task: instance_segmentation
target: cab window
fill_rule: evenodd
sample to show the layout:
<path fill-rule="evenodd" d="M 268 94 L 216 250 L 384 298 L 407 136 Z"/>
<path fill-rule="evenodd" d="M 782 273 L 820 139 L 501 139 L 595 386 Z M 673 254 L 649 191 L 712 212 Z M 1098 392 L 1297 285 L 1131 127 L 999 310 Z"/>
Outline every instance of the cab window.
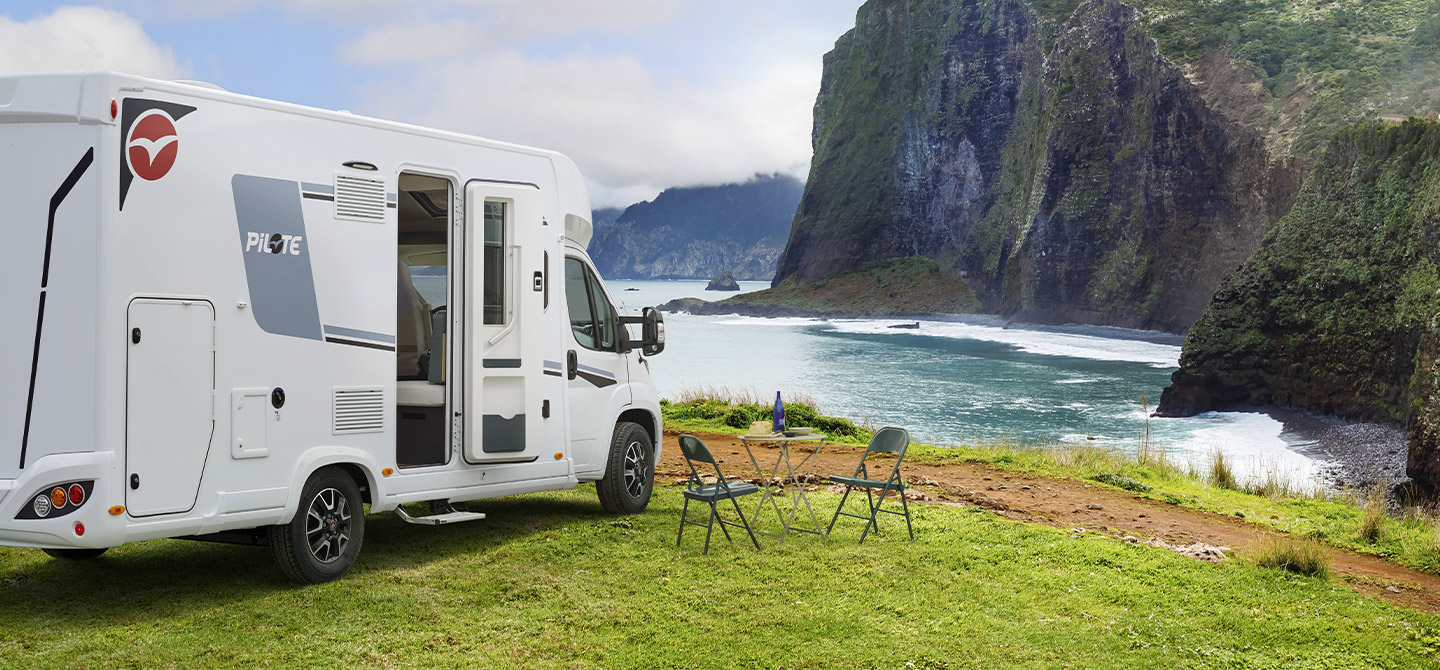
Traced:
<path fill-rule="evenodd" d="M 565 261 L 565 284 L 567 305 L 572 331 L 578 344 L 588 349 L 603 351 L 614 351 L 616 347 L 616 329 L 617 323 L 614 310 L 605 297 L 598 280 L 580 259 L 567 257 Z"/>

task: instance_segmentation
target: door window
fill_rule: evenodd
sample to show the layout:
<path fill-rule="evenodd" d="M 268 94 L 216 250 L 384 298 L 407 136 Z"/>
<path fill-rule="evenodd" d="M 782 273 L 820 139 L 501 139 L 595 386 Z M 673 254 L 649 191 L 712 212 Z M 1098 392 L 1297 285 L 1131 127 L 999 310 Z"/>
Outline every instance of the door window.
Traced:
<path fill-rule="evenodd" d="M 605 297 L 597 279 L 581 260 L 567 257 L 565 261 L 565 281 L 567 305 L 572 329 L 577 343 L 588 349 L 603 351 L 614 351 L 616 344 L 616 321 L 614 309 Z"/>
<path fill-rule="evenodd" d="M 506 203 L 486 200 L 484 204 L 484 242 L 483 325 L 505 325 L 504 301 L 505 297 L 505 233 L 507 213 Z"/>

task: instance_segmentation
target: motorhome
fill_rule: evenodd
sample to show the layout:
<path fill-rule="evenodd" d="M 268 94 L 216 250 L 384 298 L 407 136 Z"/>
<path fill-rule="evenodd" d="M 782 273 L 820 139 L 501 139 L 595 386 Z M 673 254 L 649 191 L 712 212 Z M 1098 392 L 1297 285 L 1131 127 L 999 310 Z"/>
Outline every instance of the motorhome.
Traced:
<path fill-rule="evenodd" d="M 365 535 L 365 513 L 395 512 L 414 523 L 441 524 L 483 518 L 463 502 L 594 483 L 606 511 L 637 514 L 648 505 L 661 436 L 659 399 L 649 376 L 649 359 L 664 349 L 664 323 L 657 311 L 622 316 L 585 251 L 592 232 L 589 197 L 577 166 L 561 154 L 468 136 L 242 96 L 198 83 L 157 81 L 109 72 L 0 77 L 0 185 L 4 242 L 0 249 L 0 306 L 8 316 L 0 350 L 0 545 L 37 548 L 61 559 L 88 559 L 127 542 L 174 537 L 268 545 L 280 570 L 294 582 L 315 583 L 341 578 L 354 564 Z"/>

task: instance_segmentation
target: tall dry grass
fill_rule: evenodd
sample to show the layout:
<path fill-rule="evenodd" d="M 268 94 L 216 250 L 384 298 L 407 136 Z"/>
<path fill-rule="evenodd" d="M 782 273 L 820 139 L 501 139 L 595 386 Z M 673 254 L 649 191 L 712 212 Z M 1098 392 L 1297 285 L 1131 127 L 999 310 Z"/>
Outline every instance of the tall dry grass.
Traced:
<path fill-rule="evenodd" d="M 1372 543 L 1380 541 L 1384 536 L 1385 524 L 1389 511 L 1388 488 L 1387 483 L 1383 480 L 1379 480 L 1363 493 L 1359 502 L 1362 516 L 1359 535 L 1362 540 Z"/>
<path fill-rule="evenodd" d="M 1239 483 L 1223 451 L 1216 449 L 1213 453 L 1209 473 L 1209 482 L 1213 487 L 1232 490 L 1240 490 Z"/>
<path fill-rule="evenodd" d="M 763 407 L 773 405 L 775 400 L 774 391 L 762 391 L 753 385 L 739 386 L 699 384 L 684 386 L 675 393 L 674 402 L 686 404 L 706 400 L 716 400 L 731 405 L 758 405 Z M 788 391 L 780 388 L 781 397 L 784 402 L 804 404 L 815 410 L 817 414 L 825 414 L 813 396 L 803 391 Z"/>
<path fill-rule="evenodd" d="M 1261 540 L 1251 552 L 1251 558 L 1262 567 L 1278 568 L 1299 574 L 1323 578 L 1329 574 L 1330 566 L 1330 555 L 1328 550 L 1316 541 L 1296 538 L 1286 535 L 1271 535 Z"/>

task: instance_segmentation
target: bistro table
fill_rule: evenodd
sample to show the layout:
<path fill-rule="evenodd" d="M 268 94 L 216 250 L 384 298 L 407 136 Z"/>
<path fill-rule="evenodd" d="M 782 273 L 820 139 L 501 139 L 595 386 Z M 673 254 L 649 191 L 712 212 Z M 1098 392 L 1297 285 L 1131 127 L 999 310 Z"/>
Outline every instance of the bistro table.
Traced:
<path fill-rule="evenodd" d="M 754 518 L 758 517 L 768 502 L 777 514 L 784 530 L 779 534 L 755 530 L 756 533 L 778 538 L 783 542 L 791 531 L 825 535 L 807 497 L 799 472 L 802 468 L 804 477 L 808 482 L 827 435 L 816 433 L 788 437 L 777 433 L 772 435 L 743 435 L 739 436 L 755 469 L 760 475 L 762 496 Z M 792 508 L 787 518 L 774 500 L 785 488 L 785 479 L 779 471 L 783 463 L 794 488 Z M 774 443 L 780 448 L 774 464 L 767 470 L 760 465 L 751 444 Z M 791 458 L 790 443 L 816 442 L 815 448 L 798 461 Z M 795 517 L 802 501 L 810 517 L 814 529 L 794 526 Z"/>

